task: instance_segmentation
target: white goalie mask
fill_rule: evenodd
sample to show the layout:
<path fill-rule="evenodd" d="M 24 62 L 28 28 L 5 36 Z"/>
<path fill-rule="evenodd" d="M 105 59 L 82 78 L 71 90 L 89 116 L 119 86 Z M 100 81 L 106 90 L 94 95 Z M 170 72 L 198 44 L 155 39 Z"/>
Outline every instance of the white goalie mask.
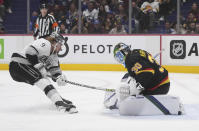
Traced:
<path fill-rule="evenodd" d="M 130 51 L 130 47 L 123 43 L 118 43 L 114 48 L 114 52 L 113 50 L 115 60 L 121 64 L 125 67 L 125 62 L 126 56 Z"/>

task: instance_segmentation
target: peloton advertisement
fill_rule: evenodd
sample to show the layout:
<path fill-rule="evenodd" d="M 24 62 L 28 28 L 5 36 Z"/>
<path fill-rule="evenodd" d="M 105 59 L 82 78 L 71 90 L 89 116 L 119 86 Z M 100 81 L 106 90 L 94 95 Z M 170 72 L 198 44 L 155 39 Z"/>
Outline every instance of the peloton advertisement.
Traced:
<path fill-rule="evenodd" d="M 199 38 L 197 35 L 193 36 L 176 35 L 172 36 L 166 35 L 148 35 L 144 36 L 138 35 L 129 35 L 125 36 L 109 35 L 99 36 L 95 35 L 91 36 L 87 35 L 73 35 L 75 36 L 70 35 L 68 38 L 67 45 L 63 46 L 62 50 L 59 54 L 60 58 L 60 62 L 63 64 L 118 64 L 113 57 L 113 53 L 114 47 L 117 43 L 122 42 L 132 47 L 130 49 L 143 49 L 149 52 L 154 56 L 159 53 L 162 48 L 161 56 L 156 57 L 156 61 L 160 62 L 160 58 L 163 65 L 172 65 L 195 66 L 199 65 L 198 57 L 199 59 Z M 8 64 L 12 53 L 20 51 L 26 46 L 30 44 L 33 40 L 33 36 L 0 36 L 0 64 Z"/>
<path fill-rule="evenodd" d="M 153 56 L 154 55 L 158 52 L 160 52 L 160 40 L 159 36 L 83 36 L 79 35 L 81 36 L 68 36 L 68 38 L 67 45 L 63 46 L 62 51 L 59 52 L 60 62 L 60 63 L 65 64 L 118 64 L 115 60 L 113 56 L 113 54 L 114 46 L 120 42 L 122 42 L 132 47 L 130 48 L 133 49 L 143 49 L 150 52 Z M 13 52 L 20 51 L 26 46 L 30 44 L 33 40 L 33 36 L 0 36 L 0 39 L 4 39 L 4 45 L 6 45 L 4 50 L 5 54 L 5 56 L 4 54 L 5 59 L 0 59 L 1 64 L 2 63 L 8 63 Z"/>
<path fill-rule="evenodd" d="M 114 59 L 113 54 L 114 46 L 120 42 L 122 42 L 128 45 L 133 49 L 143 49 L 148 51 L 152 53 L 153 55 L 159 52 L 160 48 L 159 37 L 157 36 L 144 36 L 146 37 L 140 36 L 70 36 L 68 40 L 68 44 L 69 48 L 68 54 L 64 57 L 60 59 L 62 63 L 79 64 L 117 64 L 117 63 Z M 150 43 L 154 44 L 153 45 L 152 47 Z"/>

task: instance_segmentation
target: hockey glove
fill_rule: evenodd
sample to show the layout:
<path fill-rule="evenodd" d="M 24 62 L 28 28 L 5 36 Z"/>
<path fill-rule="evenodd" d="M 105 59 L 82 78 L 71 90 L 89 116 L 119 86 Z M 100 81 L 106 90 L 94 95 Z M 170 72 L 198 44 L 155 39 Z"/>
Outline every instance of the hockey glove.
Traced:
<path fill-rule="evenodd" d="M 139 82 L 135 82 L 137 81 L 133 78 L 132 77 L 129 83 L 130 89 L 130 95 L 139 95 L 142 90 L 143 92 L 144 88 Z"/>
<path fill-rule="evenodd" d="M 66 82 L 67 80 L 67 79 L 65 75 L 63 74 L 58 76 L 56 81 L 59 87 L 60 86 L 64 86 L 68 83 Z"/>
<path fill-rule="evenodd" d="M 47 77 L 47 72 L 43 63 L 37 63 L 39 64 L 35 64 L 34 67 L 34 68 L 38 69 L 41 74 L 43 77 Z"/>

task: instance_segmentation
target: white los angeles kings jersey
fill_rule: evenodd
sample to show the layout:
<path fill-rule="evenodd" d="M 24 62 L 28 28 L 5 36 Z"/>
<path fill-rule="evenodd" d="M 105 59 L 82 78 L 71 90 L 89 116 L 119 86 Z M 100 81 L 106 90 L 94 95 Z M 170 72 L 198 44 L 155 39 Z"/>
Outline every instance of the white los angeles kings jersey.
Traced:
<path fill-rule="evenodd" d="M 27 59 L 19 58 L 13 58 L 12 60 L 23 64 L 27 64 L 28 63 L 33 65 L 33 66 L 38 63 L 43 63 L 48 71 L 53 75 L 58 73 L 61 74 L 61 71 L 59 65 L 58 55 L 56 54 L 51 54 L 51 43 L 47 40 L 42 38 L 34 41 L 29 45 L 24 48 L 23 52 L 19 54 L 25 58 Z M 32 57 L 27 57 L 30 56 Z"/>
<path fill-rule="evenodd" d="M 51 54 L 51 43 L 47 40 L 42 38 L 40 39 L 39 39 L 33 42 L 30 46 L 25 49 L 25 54 L 36 55 L 37 55 L 38 59 L 39 62 L 44 63 L 44 64 L 46 68 L 52 75 L 56 73 L 61 73 L 61 71 L 59 65 L 58 55 L 56 54 Z"/>

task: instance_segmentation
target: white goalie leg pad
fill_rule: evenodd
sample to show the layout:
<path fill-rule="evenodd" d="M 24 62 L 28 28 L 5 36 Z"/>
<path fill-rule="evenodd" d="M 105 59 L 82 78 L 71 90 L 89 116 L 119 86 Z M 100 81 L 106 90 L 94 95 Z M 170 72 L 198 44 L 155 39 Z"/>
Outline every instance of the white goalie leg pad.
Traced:
<path fill-rule="evenodd" d="M 171 96 L 165 95 L 158 95 L 148 96 L 144 96 L 138 95 L 140 96 L 130 96 L 120 103 L 119 108 L 119 113 L 122 115 L 137 116 L 141 116 L 152 115 L 150 116 L 157 115 L 180 115 L 185 113 L 183 105 L 178 97 Z"/>
<path fill-rule="evenodd" d="M 130 86 L 126 83 L 121 83 L 117 91 L 117 93 L 119 97 L 119 101 L 123 101 L 124 100 L 128 97 L 130 96 Z"/>
<path fill-rule="evenodd" d="M 110 109 L 118 109 L 118 101 L 117 94 L 114 92 L 110 92 L 106 91 L 105 93 L 104 102 L 104 107 Z"/>

